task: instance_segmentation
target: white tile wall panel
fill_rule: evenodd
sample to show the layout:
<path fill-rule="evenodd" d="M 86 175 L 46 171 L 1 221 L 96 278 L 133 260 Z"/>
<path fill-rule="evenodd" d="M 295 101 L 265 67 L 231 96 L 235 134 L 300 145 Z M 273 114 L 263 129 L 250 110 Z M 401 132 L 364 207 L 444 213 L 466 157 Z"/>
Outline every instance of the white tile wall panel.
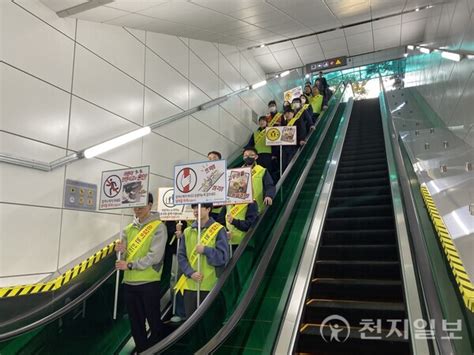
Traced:
<path fill-rule="evenodd" d="M 52 274 L 53 273 L 45 273 L 41 274 L 42 273 L 33 275 L 25 276 L 16 276 L 4 277 L 0 278 L 0 287 L 8 287 L 14 285 L 23 285 L 37 283 L 43 280 Z M 2 247 L 1 244 L 1 240 L 0 243 L 0 247 Z"/>
<path fill-rule="evenodd" d="M 60 249 L 59 256 L 59 267 L 65 266 L 73 260 L 78 258 L 92 250 L 102 243 L 116 234 L 119 233 L 121 216 L 118 214 L 98 213 L 94 213 L 75 210 L 64 210 L 62 223 Z M 131 217 L 124 216 L 124 225 L 131 223 Z"/>
<path fill-rule="evenodd" d="M 145 44 L 146 42 L 146 31 L 136 29 L 132 28 L 126 28 L 124 29 L 133 35 L 131 36 L 133 36 L 140 41 Z"/>
<path fill-rule="evenodd" d="M 80 150 L 97 144 L 126 133 L 140 127 L 113 114 L 103 110 L 83 100 L 73 97 L 71 111 L 71 121 L 69 141 L 69 148 L 75 150 Z"/>
<path fill-rule="evenodd" d="M 150 24 L 154 22 L 154 19 L 147 16 L 144 16 L 137 13 L 129 13 L 128 15 L 122 16 L 105 22 L 106 24 L 115 25 L 122 27 L 132 28 L 138 30 L 145 30 L 145 29 L 149 30 Z"/>
<path fill-rule="evenodd" d="M 194 107 L 200 105 L 213 99 L 207 95 L 206 94 L 203 90 L 192 84 L 189 84 L 189 107 Z"/>
<path fill-rule="evenodd" d="M 426 24 L 426 18 L 421 20 L 403 23 L 401 29 L 401 40 L 402 44 L 411 44 L 418 43 L 423 41 Z"/>
<path fill-rule="evenodd" d="M 149 184 L 149 192 L 153 193 L 154 199 L 154 203 L 152 208 L 152 212 L 157 210 L 158 198 L 158 189 L 161 187 L 173 187 L 173 179 L 169 179 L 159 176 L 152 174 L 150 175 Z"/>
<path fill-rule="evenodd" d="M 228 94 L 234 91 L 221 79 L 219 79 L 219 84 L 218 82 L 219 88 L 219 96 L 223 96 Z"/>
<path fill-rule="evenodd" d="M 0 201 L 4 202 L 17 203 L 32 205 L 54 207 L 61 207 L 63 190 L 64 168 L 60 168 L 50 172 L 45 172 L 8 164 L 2 163 L 1 168 L 0 191 Z M 0 151 L 11 155 L 24 157 L 40 161 L 47 162 L 63 157 L 66 151 L 49 145 L 33 141 L 28 139 L 5 133 L 0 133 Z"/>
<path fill-rule="evenodd" d="M 219 65 L 218 61 L 219 59 L 218 50 L 214 44 L 209 42 L 191 39 L 189 42 L 190 47 L 200 59 L 204 61 L 215 73 L 218 73 Z"/>
<path fill-rule="evenodd" d="M 220 109 L 219 115 L 221 123 L 220 126 L 220 132 L 227 138 L 241 146 L 248 141 L 248 137 L 251 135 L 251 131 L 243 125 L 237 121 L 236 121 L 234 117 L 224 110 Z M 227 144 L 222 146 L 228 146 Z"/>
<path fill-rule="evenodd" d="M 128 0 L 116 0 L 106 5 L 108 7 L 126 11 L 131 12 L 136 12 L 150 8 L 158 6 L 166 2 L 165 0 L 132 0 L 134 1 Z"/>
<path fill-rule="evenodd" d="M 61 210 L 57 209 L 38 207 L 0 204 L 0 212 L 2 229 L 2 233 L 0 253 L 0 276 L 19 275 L 33 273 L 47 273 L 56 271 L 58 244 L 60 234 Z M 28 225 L 28 232 L 19 232 L 20 227 L 25 226 L 26 221 Z M 25 246 L 28 246 L 28 252 L 25 251 Z"/>
<path fill-rule="evenodd" d="M 207 154 L 209 151 L 222 149 L 222 145 L 220 143 L 220 134 L 212 130 L 208 127 L 202 123 L 193 118 L 190 118 L 189 127 L 190 131 L 189 140 L 189 144 L 190 148 L 203 154 Z M 202 139 L 202 137 L 207 137 L 206 139 Z"/>
<path fill-rule="evenodd" d="M 21 8 L 25 9 L 39 18 L 49 25 L 61 32 L 72 39 L 74 39 L 75 35 L 76 23 L 76 19 L 70 18 L 62 18 L 58 17 L 56 13 L 52 11 L 42 3 L 35 0 L 15 0 L 15 4 L 19 5 Z M 12 5 L 12 2 L 8 1 L 2 1 L 0 2 L 6 6 Z M 59 1 L 64 2 L 61 0 L 57 0 Z"/>
<path fill-rule="evenodd" d="M 151 171 L 156 174 L 166 177 L 173 177 L 173 166 L 179 163 L 186 163 L 188 159 L 188 149 L 165 138 L 153 133 L 143 138 L 144 142 L 142 164 L 151 166 Z"/>
<path fill-rule="evenodd" d="M 102 24 L 78 20 L 77 37 L 77 41 L 84 46 L 109 62 L 137 80 L 142 83 L 144 82 L 144 69 L 143 71 L 145 56 L 144 45 L 135 38 L 123 28 L 117 26 Z"/>
<path fill-rule="evenodd" d="M 203 91 L 209 96 L 213 99 L 218 97 L 219 93 L 218 76 L 205 65 L 203 61 L 193 53 L 191 51 L 190 55 L 189 66 L 189 78 L 193 84 Z"/>
<path fill-rule="evenodd" d="M 2 101 L 2 105 L 0 109 L 0 129 L 63 147 L 66 147 L 70 96 L 71 95 L 53 86 L 24 73 L 5 64 L 0 64 L 0 69 Z"/>
<path fill-rule="evenodd" d="M 293 68 L 302 66 L 303 64 L 300 58 L 297 53 L 295 48 L 291 49 L 289 49 L 281 51 L 274 53 L 274 55 L 279 64 L 282 68 Z"/>
<path fill-rule="evenodd" d="M 146 45 L 154 52 L 170 65 L 179 71 L 183 76 L 188 77 L 188 65 L 189 55 L 187 46 L 177 37 L 159 33 L 147 32 Z"/>
<path fill-rule="evenodd" d="M 189 137 L 188 139 L 189 133 L 189 117 L 184 117 L 179 119 L 158 128 L 153 131 L 157 133 L 164 137 L 166 137 L 173 141 L 178 143 L 187 147 L 189 146 Z"/>
<path fill-rule="evenodd" d="M 8 63 L 42 79 L 69 91 L 71 87 L 74 43 L 71 39 L 43 22 L 12 2 L 9 2 L 2 7 L 3 15 L 2 13 L 3 22 L 2 26 L 1 37 L 3 60 Z"/>
<path fill-rule="evenodd" d="M 219 132 L 220 124 L 219 117 L 219 113 L 218 106 L 214 106 L 206 110 L 197 112 L 191 116 L 208 126 L 212 127 L 215 131 Z M 190 129 L 190 134 L 192 134 L 192 132 Z"/>
<path fill-rule="evenodd" d="M 148 86 L 161 95 L 167 98 L 174 104 L 184 110 L 188 108 L 188 81 L 185 77 L 175 70 L 173 69 L 161 59 L 150 51 L 147 49 L 146 60 L 146 64 L 145 81 L 147 86 Z"/>
<path fill-rule="evenodd" d="M 98 105 L 118 115 L 140 124 L 143 122 L 143 86 L 138 82 L 117 69 L 111 66 L 105 61 L 78 45 L 76 49 L 75 71 L 75 75 L 73 87 L 73 93 Z"/>
<path fill-rule="evenodd" d="M 144 125 L 148 125 L 178 113 L 183 111 L 182 110 L 155 92 L 145 87 L 144 110 Z"/>
<path fill-rule="evenodd" d="M 107 7 L 98 7 L 82 12 L 71 16 L 85 21 L 104 22 L 109 21 L 120 17 L 125 16 L 130 13 L 125 11 Z"/>
<path fill-rule="evenodd" d="M 239 90 L 241 86 L 240 82 L 241 78 L 239 73 L 227 60 L 222 53 L 219 53 L 219 76 L 227 85 L 231 87 L 233 91 L 235 90 Z"/>

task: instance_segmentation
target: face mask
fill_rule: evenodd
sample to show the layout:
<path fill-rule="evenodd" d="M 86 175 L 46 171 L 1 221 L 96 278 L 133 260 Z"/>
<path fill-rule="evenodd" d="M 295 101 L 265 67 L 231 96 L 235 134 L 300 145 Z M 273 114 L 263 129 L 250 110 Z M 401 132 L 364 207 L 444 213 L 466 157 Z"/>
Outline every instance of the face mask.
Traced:
<path fill-rule="evenodd" d="M 244 160 L 245 164 L 249 166 L 254 164 L 255 160 L 255 158 L 253 157 L 245 157 Z"/>
<path fill-rule="evenodd" d="M 292 108 L 296 110 L 296 109 L 300 109 L 300 103 L 294 103 L 292 106 Z"/>
<path fill-rule="evenodd" d="M 276 112 L 276 106 L 270 106 L 269 109 L 270 112 L 272 113 Z"/>

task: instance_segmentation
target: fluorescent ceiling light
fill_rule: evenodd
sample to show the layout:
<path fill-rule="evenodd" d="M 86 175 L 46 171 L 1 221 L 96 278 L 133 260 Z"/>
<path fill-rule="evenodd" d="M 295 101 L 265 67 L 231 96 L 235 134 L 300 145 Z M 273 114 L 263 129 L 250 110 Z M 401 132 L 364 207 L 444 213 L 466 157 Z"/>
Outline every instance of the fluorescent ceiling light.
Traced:
<path fill-rule="evenodd" d="M 252 85 L 251 88 L 252 89 L 256 89 L 266 85 L 267 83 L 267 81 L 265 80 L 262 81 Z"/>
<path fill-rule="evenodd" d="M 265 47 L 265 44 L 262 44 L 258 47 L 262 48 Z"/>
<path fill-rule="evenodd" d="M 310 74 L 306 74 L 305 77 L 306 79 L 310 78 Z"/>
<path fill-rule="evenodd" d="M 471 60 L 473 60 L 474 59 L 474 55 L 467 55 L 467 58 Z"/>
<path fill-rule="evenodd" d="M 422 47 L 419 48 L 420 52 L 421 52 L 425 54 L 428 54 L 432 51 L 428 48 Z"/>
<path fill-rule="evenodd" d="M 404 53 L 404 56 L 405 58 L 408 57 L 408 53 Z"/>
<path fill-rule="evenodd" d="M 84 157 L 89 159 L 118 147 L 125 144 L 142 137 L 150 133 L 152 129 L 148 126 L 136 130 L 118 137 L 97 145 L 87 149 L 84 152 Z"/>
<path fill-rule="evenodd" d="M 461 59 L 461 55 L 457 53 L 443 51 L 442 50 L 441 55 L 443 58 L 459 62 Z"/>
<path fill-rule="evenodd" d="M 280 77 L 284 77 L 288 75 L 289 73 L 290 75 L 290 71 L 288 70 L 286 71 L 285 71 L 281 73 L 280 72 Z"/>
<path fill-rule="evenodd" d="M 417 12 L 421 10 L 418 8 L 415 9 L 416 13 Z"/>
<path fill-rule="evenodd" d="M 407 48 L 409 50 L 414 50 L 415 49 L 414 45 L 408 45 Z"/>

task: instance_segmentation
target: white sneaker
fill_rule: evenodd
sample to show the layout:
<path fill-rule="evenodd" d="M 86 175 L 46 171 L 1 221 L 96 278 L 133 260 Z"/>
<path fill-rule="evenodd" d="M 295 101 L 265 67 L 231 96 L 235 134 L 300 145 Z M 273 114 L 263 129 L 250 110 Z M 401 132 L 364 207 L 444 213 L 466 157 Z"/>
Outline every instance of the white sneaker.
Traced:
<path fill-rule="evenodd" d="M 169 320 L 173 323 L 178 323 L 182 322 L 183 319 L 181 317 L 177 316 L 174 316 Z"/>

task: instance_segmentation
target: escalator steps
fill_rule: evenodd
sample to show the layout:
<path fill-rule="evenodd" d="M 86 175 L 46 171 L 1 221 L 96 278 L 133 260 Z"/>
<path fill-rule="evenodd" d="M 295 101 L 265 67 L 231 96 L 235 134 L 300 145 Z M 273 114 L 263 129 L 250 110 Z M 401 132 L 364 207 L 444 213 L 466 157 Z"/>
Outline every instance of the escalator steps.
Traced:
<path fill-rule="evenodd" d="M 306 304 L 301 321 L 299 337 L 295 349 L 296 353 L 336 355 L 334 354 L 410 354 L 409 338 L 392 334 L 406 331 L 404 322 L 406 318 L 397 239 L 385 151 L 385 147 L 378 100 L 355 101 L 325 219 L 311 284 L 308 290 Z M 333 331 L 324 320 L 335 315 L 345 317 L 349 327 L 342 325 L 339 331 L 348 335 L 347 342 L 328 341 Z M 380 339 L 363 339 L 360 330 L 366 320 L 373 320 L 372 328 L 380 321 Z M 312 181 L 315 185 L 320 181 Z"/>

